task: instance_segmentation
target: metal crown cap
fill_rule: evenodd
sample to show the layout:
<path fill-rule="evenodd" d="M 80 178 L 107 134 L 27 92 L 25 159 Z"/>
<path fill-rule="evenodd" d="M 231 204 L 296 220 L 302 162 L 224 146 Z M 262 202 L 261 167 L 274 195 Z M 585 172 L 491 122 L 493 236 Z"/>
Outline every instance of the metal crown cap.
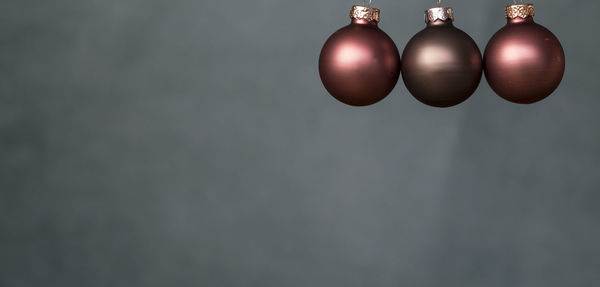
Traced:
<path fill-rule="evenodd" d="M 508 19 L 514 19 L 518 17 L 524 19 L 528 17 L 533 17 L 535 14 L 534 9 L 534 5 L 532 4 L 516 4 L 512 5 L 506 6 L 505 13 L 505 17 Z"/>
<path fill-rule="evenodd" d="M 448 19 L 452 21 L 454 20 L 453 13 L 453 9 L 450 7 L 435 7 L 429 9 L 425 11 L 425 22 L 427 23 L 434 22 L 438 20 L 444 21 L 448 20 Z"/>
<path fill-rule="evenodd" d="M 351 19 L 359 19 L 366 20 L 370 22 L 372 21 L 379 22 L 380 20 L 380 11 L 379 9 L 366 6 L 362 6 L 356 5 L 351 8 L 350 15 L 349 15 Z"/>

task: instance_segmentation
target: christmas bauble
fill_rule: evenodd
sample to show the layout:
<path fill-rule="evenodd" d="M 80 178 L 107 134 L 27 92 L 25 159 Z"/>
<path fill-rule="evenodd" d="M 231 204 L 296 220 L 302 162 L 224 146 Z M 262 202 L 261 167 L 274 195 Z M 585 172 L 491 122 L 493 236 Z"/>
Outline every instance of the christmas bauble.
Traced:
<path fill-rule="evenodd" d="M 536 102 L 545 98 L 557 88 L 562 78 L 565 67 L 565 58 L 563 49 L 557 38 L 547 29 L 533 21 L 534 9 L 532 4 L 507 5 L 506 10 L 507 24 L 492 36 L 486 47 L 484 55 L 485 76 L 492 89 L 501 97 L 512 102 L 524 104 Z"/>
<path fill-rule="evenodd" d="M 379 101 L 388 95 L 394 87 L 399 77 L 399 70 L 400 60 L 399 53 L 392 39 L 378 27 L 379 13 L 378 9 L 365 6 L 353 6 L 350 15 L 351 23 L 332 34 L 323 46 L 319 60 L 319 72 L 323 85 L 332 96 L 344 103 L 355 106 L 361 106 L 370 105 Z"/>
<path fill-rule="evenodd" d="M 481 79 L 482 73 L 482 63 L 481 54 L 476 44 L 471 37 L 461 30 L 453 26 L 453 13 L 452 8 L 442 7 L 437 7 L 426 10 L 425 17 L 427 25 L 424 29 L 411 38 L 407 44 L 402 55 L 401 69 L 403 80 L 407 88 L 414 97 L 425 104 L 437 107 L 448 107 L 461 103 L 474 93 Z"/>

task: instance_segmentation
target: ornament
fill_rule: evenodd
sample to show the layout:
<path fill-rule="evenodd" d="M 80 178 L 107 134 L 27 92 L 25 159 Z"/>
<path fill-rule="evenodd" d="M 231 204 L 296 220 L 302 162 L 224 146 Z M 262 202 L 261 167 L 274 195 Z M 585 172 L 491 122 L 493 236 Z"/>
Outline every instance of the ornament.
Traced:
<path fill-rule="evenodd" d="M 384 32 L 378 28 L 379 16 L 380 9 L 373 8 L 369 6 L 353 6 L 350 13 L 351 23 L 332 34 L 323 46 L 319 60 L 319 71 L 322 82 L 329 93 L 338 100 L 349 105 L 358 106 L 364 106 L 373 104 L 381 100 L 391 92 L 400 76 L 399 68 L 400 62 L 399 53 L 392 39 Z"/>
<path fill-rule="evenodd" d="M 565 58 L 563 49 L 557 38 L 546 28 L 534 22 L 534 6 L 530 4 L 515 4 L 506 7 L 507 24 L 492 36 L 486 47 L 484 54 L 484 67 L 486 79 L 493 90 L 501 97 L 512 102 L 526 104 L 540 101 L 552 93 L 558 86 L 563 76 L 565 65 Z"/>
<path fill-rule="evenodd" d="M 414 97 L 425 104 L 437 107 L 448 107 L 456 105 L 462 102 L 472 95 L 477 88 L 482 76 L 482 63 L 481 54 L 476 44 L 470 36 L 453 25 L 453 9 L 448 7 L 440 7 L 440 0 L 437 7 L 425 10 L 425 21 L 427 26 L 410 39 L 403 51 L 401 69 L 403 80 L 407 88 Z"/>

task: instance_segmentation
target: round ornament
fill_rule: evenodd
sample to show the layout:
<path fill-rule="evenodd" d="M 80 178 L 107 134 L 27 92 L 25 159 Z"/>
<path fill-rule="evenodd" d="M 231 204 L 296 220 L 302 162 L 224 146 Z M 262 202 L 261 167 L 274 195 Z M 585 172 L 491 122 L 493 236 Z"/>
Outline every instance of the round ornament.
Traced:
<path fill-rule="evenodd" d="M 563 49 L 559 41 L 554 34 L 544 27 L 534 22 L 534 6 L 530 4 L 507 5 L 505 12 L 507 24 L 492 36 L 487 45 L 484 54 L 484 68 L 486 79 L 493 90 L 501 97 L 512 102 L 526 104 L 537 102 L 549 96 L 558 86 L 561 81 L 565 67 L 565 58 Z"/>
<path fill-rule="evenodd" d="M 322 82 L 326 89 L 333 97 L 346 104 L 354 106 L 364 106 L 373 104 L 381 100 L 391 92 L 399 77 L 400 58 L 399 53 L 392 39 L 378 27 L 380 10 L 369 6 L 353 6 L 350 13 L 351 23 L 337 31 L 328 38 L 321 51 L 319 59 L 319 71 Z"/>
<path fill-rule="evenodd" d="M 446 7 L 435 7 L 425 11 L 425 17 L 426 27 L 411 38 L 404 50 L 402 56 L 401 71 L 404 82 L 407 88 L 414 97 L 425 104 L 436 107 L 448 107 L 456 105 L 462 102 L 472 95 L 477 88 L 482 76 L 482 63 L 481 54 L 476 44 L 470 36 L 453 25 L 454 16 L 452 8 Z"/>

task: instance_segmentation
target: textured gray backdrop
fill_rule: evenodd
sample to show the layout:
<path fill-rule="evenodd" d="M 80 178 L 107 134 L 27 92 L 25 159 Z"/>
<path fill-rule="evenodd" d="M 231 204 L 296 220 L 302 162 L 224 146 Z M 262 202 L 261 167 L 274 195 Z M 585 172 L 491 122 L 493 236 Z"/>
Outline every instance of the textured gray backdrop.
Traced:
<path fill-rule="evenodd" d="M 600 285 L 600 106 L 598 1 L 536 1 L 536 20 L 554 32 L 564 45 L 568 64 L 561 87 L 545 101 L 526 106 L 509 103 L 494 95 L 484 79 L 474 96 L 457 107 L 442 110 L 424 106 L 410 96 L 401 81 L 389 97 L 374 106 L 359 108 L 346 107 L 326 94 L 317 74 L 318 53 L 330 33 L 347 24 L 349 7 L 362 1 L 277 1 L 273 0 L 231 1 L 55 0 L 51 1 L 5 0 L 0 5 L 0 286 L 250 286 L 265 287 L 408 286 L 512 286 L 596 286 Z M 456 25 L 474 37 L 481 50 L 494 32 L 504 25 L 503 8 L 509 1 L 444 1 L 456 10 Z M 402 49 L 411 36 L 424 27 L 422 12 L 436 1 L 380 1 L 373 4 L 382 10 L 381 26 Z"/>

